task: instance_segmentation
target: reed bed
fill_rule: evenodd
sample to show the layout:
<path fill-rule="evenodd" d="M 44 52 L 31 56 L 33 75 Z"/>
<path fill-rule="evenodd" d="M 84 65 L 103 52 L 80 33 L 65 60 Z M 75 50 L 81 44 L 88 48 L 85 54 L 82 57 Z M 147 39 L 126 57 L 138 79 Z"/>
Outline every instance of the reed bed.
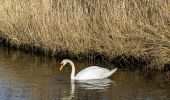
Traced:
<path fill-rule="evenodd" d="M 102 55 L 106 56 L 108 62 L 118 62 L 119 64 L 119 59 L 123 59 L 123 61 L 131 62 L 136 61 L 140 63 L 140 61 L 145 63 L 147 68 L 155 69 L 162 70 L 160 69 L 170 68 L 170 0 L 0 0 L 0 26 L 1 36 L 8 42 L 12 45 L 19 48 L 25 45 L 40 48 L 48 54 L 55 55 L 61 53 L 65 51 L 69 54 L 75 55 L 79 58 L 83 55 L 90 57 L 88 52 L 96 52 L 93 56 Z"/>

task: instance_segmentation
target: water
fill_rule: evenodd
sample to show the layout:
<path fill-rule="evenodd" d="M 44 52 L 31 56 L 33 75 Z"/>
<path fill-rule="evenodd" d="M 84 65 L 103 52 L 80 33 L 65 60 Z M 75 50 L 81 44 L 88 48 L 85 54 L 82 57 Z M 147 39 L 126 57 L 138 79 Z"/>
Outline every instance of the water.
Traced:
<path fill-rule="evenodd" d="M 78 81 L 70 81 L 70 67 L 66 66 L 62 72 L 59 71 L 59 62 L 62 59 L 55 60 L 42 57 L 17 51 L 9 51 L 3 48 L 0 48 L 0 100 L 170 100 L 170 87 L 167 83 L 160 80 L 159 75 L 155 74 L 154 75 L 150 74 L 144 74 L 140 72 L 136 71 L 126 71 L 118 70 L 111 78 L 102 80 Z M 89 61 L 85 63 L 75 63 L 76 67 L 76 73 L 86 66 L 92 65 L 97 65 L 104 66 L 111 70 L 114 66 L 103 65 L 102 63 L 94 63 Z"/>

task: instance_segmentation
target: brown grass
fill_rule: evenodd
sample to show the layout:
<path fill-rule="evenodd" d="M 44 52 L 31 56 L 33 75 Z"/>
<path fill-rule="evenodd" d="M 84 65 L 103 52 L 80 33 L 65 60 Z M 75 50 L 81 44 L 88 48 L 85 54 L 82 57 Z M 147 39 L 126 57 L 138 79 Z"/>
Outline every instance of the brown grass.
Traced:
<path fill-rule="evenodd" d="M 124 55 L 127 57 L 132 56 L 136 58 L 141 58 L 146 61 L 150 60 L 149 67 L 155 69 L 163 69 L 165 65 L 170 64 L 170 1 L 168 0 L 125 0 L 0 0 L 0 30 L 7 36 L 8 43 L 16 45 L 19 47 L 25 44 L 34 46 L 39 47 L 48 52 L 50 50 L 54 55 L 58 52 L 67 51 L 75 54 L 76 55 L 82 54 L 87 55 L 89 50 L 93 50 L 108 57 L 109 61 L 119 56 Z"/>

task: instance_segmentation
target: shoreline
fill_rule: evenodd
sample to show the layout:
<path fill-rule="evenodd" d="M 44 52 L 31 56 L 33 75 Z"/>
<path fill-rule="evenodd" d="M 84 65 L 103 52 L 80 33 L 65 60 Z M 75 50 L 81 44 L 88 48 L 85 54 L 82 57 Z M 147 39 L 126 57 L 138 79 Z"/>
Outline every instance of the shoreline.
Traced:
<path fill-rule="evenodd" d="M 152 61 L 148 59 L 136 58 L 133 56 L 132 55 L 128 56 L 123 54 L 115 57 L 110 58 L 110 57 L 105 55 L 98 52 L 92 51 L 94 50 L 89 50 L 88 53 L 84 54 L 79 54 L 77 55 L 72 52 L 67 51 L 53 52 L 49 50 L 50 51 L 46 51 L 42 48 L 38 46 L 27 44 L 15 45 L 17 44 L 12 44 L 8 41 L 11 40 L 6 38 L 8 37 L 2 34 L 4 33 L 0 33 L 0 45 L 4 47 L 9 49 L 23 51 L 23 52 L 32 53 L 44 56 L 56 58 L 67 59 L 72 59 L 77 60 L 81 62 L 82 61 L 86 61 L 90 59 L 92 59 L 96 61 L 101 61 L 107 63 L 112 64 L 119 68 L 120 69 L 124 69 L 135 70 L 139 69 L 140 70 L 147 70 L 145 71 L 151 70 L 169 72 L 170 70 L 170 64 L 165 64 L 163 68 L 161 69 L 159 69 L 147 67 L 152 65 Z"/>
<path fill-rule="evenodd" d="M 81 61 L 89 59 L 92 59 L 114 64 L 123 68 L 123 67 L 148 69 L 168 71 L 170 70 L 170 14 L 169 7 L 170 9 L 170 2 L 166 1 L 161 1 L 157 0 L 151 1 L 146 0 L 142 1 L 127 1 L 107 0 L 103 1 L 93 0 L 88 1 L 80 0 L 58 0 L 60 1 L 52 0 L 35 0 L 37 1 L 29 0 L 24 1 L 22 0 L 15 1 L 17 0 L 5 1 L 0 1 L 0 36 L 1 42 L 5 47 L 28 52 L 32 52 L 47 56 L 65 58 L 70 58 L 75 59 Z"/>

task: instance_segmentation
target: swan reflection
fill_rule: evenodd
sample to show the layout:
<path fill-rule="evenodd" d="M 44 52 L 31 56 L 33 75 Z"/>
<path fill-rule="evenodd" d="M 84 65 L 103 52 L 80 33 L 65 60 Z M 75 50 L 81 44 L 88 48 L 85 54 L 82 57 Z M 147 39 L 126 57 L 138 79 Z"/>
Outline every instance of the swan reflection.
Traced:
<path fill-rule="evenodd" d="M 115 85 L 115 82 L 113 80 L 109 79 L 99 79 L 97 80 L 85 80 L 87 81 L 84 80 L 80 81 L 76 81 L 79 85 L 81 87 L 85 89 L 91 90 L 102 89 L 106 89 L 111 85 Z"/>
<path fill-rule="evenodd" d="M 75 88 L 75 84 L 73 80 L 71 80 L 71 87 L 70 96 L 63 97 L 62 100 L 72 100 L 73 96 L 74 98 Z"/>
<path fill-rule="evenodd" d="M 107 89 L 110 85 L 115 85 L 115 82 L 113 80 L 109 79 L 99 79 L 97 80 L 83 80 L 79 81 L 81 80 L 77 81 L 71 80 L 71 87 L 70 96 L 65 96 L 67 97 L 62 98 L 62 100 L 72 100 L 74 96 L 75 92 L 75 89 L 81 88 L 89 90 L 103 90 Z"/>

